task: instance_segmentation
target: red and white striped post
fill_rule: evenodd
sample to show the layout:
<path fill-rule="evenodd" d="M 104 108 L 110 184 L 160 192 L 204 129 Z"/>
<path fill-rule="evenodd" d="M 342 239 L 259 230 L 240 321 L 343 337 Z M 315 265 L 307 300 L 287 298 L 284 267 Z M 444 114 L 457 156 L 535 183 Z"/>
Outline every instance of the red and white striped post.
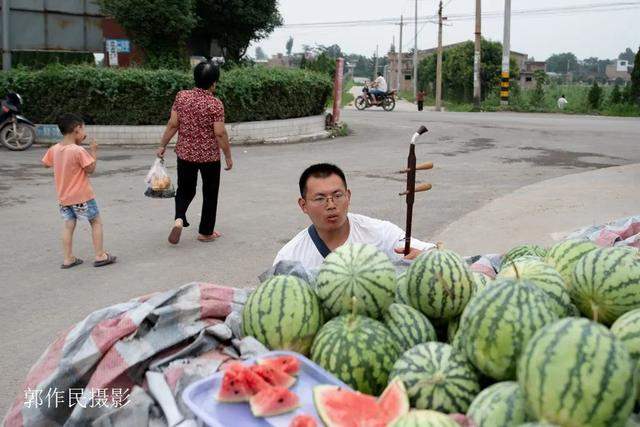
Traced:
<path fill-rule="evenodd" d="M 343 84 L 344 64 L 344 59 L 339 57 L 336 61 L 336 70 L 334 79 L 333 100 L 332 123 L 333 124 L 339 123 L 340 119 L 340 110 Z"/>

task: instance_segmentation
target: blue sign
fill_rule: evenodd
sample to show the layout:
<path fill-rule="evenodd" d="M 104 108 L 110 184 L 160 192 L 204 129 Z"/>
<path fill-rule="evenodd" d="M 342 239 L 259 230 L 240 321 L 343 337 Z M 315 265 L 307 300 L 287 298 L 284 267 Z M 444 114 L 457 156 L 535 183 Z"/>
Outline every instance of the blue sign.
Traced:
<path fill-rule="evenodd" d="M 130 40 L 126 39 L 107 39 L 106 41 L 108 46 L 110 42 L 113 43 L 115 42 L 117 45 L 117 52 L 120 53 L 130 53 Z"/>

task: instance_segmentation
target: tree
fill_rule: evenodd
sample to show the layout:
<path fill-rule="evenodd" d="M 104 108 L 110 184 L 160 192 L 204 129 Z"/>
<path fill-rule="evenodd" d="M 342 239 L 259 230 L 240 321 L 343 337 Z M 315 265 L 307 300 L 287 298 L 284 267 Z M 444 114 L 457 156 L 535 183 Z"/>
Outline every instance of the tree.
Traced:
<path fill-rule="evenodd" d="M 247 49 L 251 42 L 260 40 L 268 36 L 274 29 L 282 24 L 282 19 L 277 8 L 277 0 L 196 0 L 196 13 L 199 18 L 198 23 L 193 32 L 195 38 L 206 41 L 205 45 L 209 46 L 214 40 L 219 45 L 226 60 L 237 64 L 245 56 Z M 208 56 L 209 52 L 203 53 Z"/>
<path fill-rule="evenodd" d="M 616 84 L 613 89 L 610 95 L 609 102 L 612 106 L 613 105 L 621 103 L 622 99 L 622 95 L 619 89 L 619 86 Z"/>
<path fill-rule="evenodd" d="M 286 44 L 286 50 L 287 56 L 291 56 L 293 45 L 294 40 L 292 36 L 290 36 Z"/>
<path fill-rule="evenodd" d="M 626 48 L 626 50 L 618 55 L 618 59 L 622 60 L 626 60 L 630 63 L 633 64 L 635 55 L 632 49 L 630 48 Z"/>
<path fill-rule="evenodd" d="M 148 0 L 144 1 L 130 0 L 98 0 L 103 13 L 113 17 L 123 27 L 134 44 L 143 50 L 143 64 L 150 68 L 183 68 L 188 67 L 188 57 L 186 49 L 186 42 L 191 30 L 195 27 L 197 20 L 194 10 L 194 0 Z"/>
<path fill-rule="evenodd" d="M 599 86 L 596 80 L 594 80 L 593 84 L 590 89 L 588 95 L 588 102 L 590 107 L 597 110 L 600 106 L 602 98 L 602 90 Z"/>
<path fill-rule="evenodd" d="M 544 70 L 535 70 L 533 77 L 536 82 L 535 88 L 531 96 L 531 104 L 537 107 L 543 106 L 545 93 L 544 90 L 544 86 L 548 81 L 548 77 Z"/>
<path fill-rule="evenodd" d="M 326 52 L 321 52 L 315 59 L 303 61 L 301 64 L 301 68 L 323 73 L 329 75 L 333 79 L 335 72 L 335 60 L 329 56 Z"/>
<path fill-rule="evenodd" d="M 566 73 L 569 71 L 577 72 L 578 68 L 578 64 L 577 57 L 572 53 L 568 52 L 566 53 L 554 54 L 549 57 L 546 62 L 547 64 L 547 69 L 549 72 L 562 73 Z"/>
<path fill-rule="evenodd" d="M 640 47 L 636 54 L 634 64 L 635 64 L 633 70 L 631 74 L 631 83 L 630 94 L 631 102 L 640 105 Z"/>
<path fill-rule="evenodd" d="M 258 60 L 265 60 L 269 58 L 260 46 L 257 46 L 255 49 L 255 53 L 257 61 Z"/>

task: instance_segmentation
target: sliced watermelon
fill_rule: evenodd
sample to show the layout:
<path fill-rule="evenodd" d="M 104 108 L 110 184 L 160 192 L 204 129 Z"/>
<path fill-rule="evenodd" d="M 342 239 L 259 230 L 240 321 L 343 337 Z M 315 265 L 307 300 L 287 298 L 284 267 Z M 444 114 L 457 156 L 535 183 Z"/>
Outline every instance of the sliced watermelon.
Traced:
<path fill-rule="evenodd" d="M 285 372 L 272 368 L 268 366 L 260 365 L 252 365 L 249 369 L 264 379 L 268 383 L 273 386 L 276 386 L 288 388 L 292 386 L 296 382 L 296 378 L 291 376 Z"/>
<path fill-rule="evenodd" d="M 263 377 L 259 375 L 251 369 L 247 368 L 242 372 L 242 378 L 250 394 L 254 395 L 263 390 L 267 388 L 272 387 L 272 385 L 266 381 Z"/>
<path fill-rule="evenodd" d="M 314 387 L 313 392 L 314 404 L 321 419 L 327 427 L 349 427 L 360 425 L 370 427 L 382 427 L 390 424 L 409 411 L 409 402 L 404 385 L 400 379 L 392 380 L 378 400 L 374 397 L 359 392 L 351 391 L 335 386 L 322 385 Z"/>
<path fill-rule="evenodd" d="M 300 402 L 297 395 L 285 387 L 271 387 L 263 390 L 251 397 L 249 401 L 252 413 L 256 417 L 268 417 L 277 415 L 292 411 L 300 406 Z"/>
<path fill-rule="evenodd" d="M 401 416 L 409 412 L 410 406 L 409 400 L 406 389 L 402 380 L 394 378 L 385 389 L 377 401 L 382 413 L 386 416 L 385 420 L 387 424 L 391 424 Z"/>
<path fill-rule="evenodd" d="M 317 427 L 317 423 L 315 419 L 311 416 L 306 414 L 301 414 L 299 415 L 298 415 L 294 418 L 293 419 L 289 425 L 289 427 Z"/>
<path fill-rule="evenodd" d="M 299 372 L 300 368 L 300 362 L 298 358 L 292 355 L 285 355 L 281 356 L 273 357 L 258 360 L 258 364 L 271 367 L 272 368 L 283 371 L 290 375 L 297 376 Z"/>
<path fill-rule="evenodd" d="M 222 379 L 220 388 L 216 397 L 218 401 L 231 403 L 234 402 L 242 402 L 247 401 L 252 394 L 246 384 L 245 377 L 244 368 L 241 369 L 236 366 L 232 366 L 226 369 Z"/>

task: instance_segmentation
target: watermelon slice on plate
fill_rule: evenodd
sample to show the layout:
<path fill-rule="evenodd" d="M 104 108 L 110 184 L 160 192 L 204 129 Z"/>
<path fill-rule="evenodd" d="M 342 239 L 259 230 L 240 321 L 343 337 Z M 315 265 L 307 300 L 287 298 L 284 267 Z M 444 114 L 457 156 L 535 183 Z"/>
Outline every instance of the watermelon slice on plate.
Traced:
<path fill-rule="evenodd" d="M 317 386 L 313 389 L 314 404 L 321 419 L 327 427 L 350 427 L 356 425 L 365 425 L 369 427 L 385 427 L 409 411 L 409 402 L 404 385 L 401 380 L 395 379 L 387 387 L 378 400 L 372 396 L 338 387 L 325 385 Z"/>
<path fill-rule="evenodd" d="M 218 401 L 230 403 L 237 402 L 244 402 L 248 400 L 252 394 L 246 384 L 244 368 L 240 369 L 237 367 L 230 366 L 225 372 L 221 382 L 220 388 L 216 397 Z"/>
<path fill-rule="evenodd" d="M 260 365 L 271 367 L 271 368 L 282 371 L 290 375 L 297 376 L 300 370 L 300 362 L 298 358 L 292 355 L 284 355 L 282 356 L 259 359 L 257 363 Z"/>
<path fill-rule="evenodd" d="M 249 402 L 252 414 L 256 417 L 268 417 L 278 415 L 292 411 L 300 406 L 299 397 L 294 393 L 285 387 L 271 387 L 263 390 L 250 398 Z"/>
<path fill-rule="evenodd" d="M 262 365 L 253 365 L 249 367 L 251 371 L 261 377 L 268 383 L 273 386 L 283 387 L 288 388 L 292 386 L 296 382 L 296 378 L 288 374 L 283 371 L 272 368 L 268 366 Z"/>
<path fill-rule="evenodd" d="M 293 419 L 289 425 L 289 427 L 317 427 L 317 423 L 315 419 L 311 416 L 306 414 L 301 414 L 299 415 L 298 415 L 294 418 Z"/>

